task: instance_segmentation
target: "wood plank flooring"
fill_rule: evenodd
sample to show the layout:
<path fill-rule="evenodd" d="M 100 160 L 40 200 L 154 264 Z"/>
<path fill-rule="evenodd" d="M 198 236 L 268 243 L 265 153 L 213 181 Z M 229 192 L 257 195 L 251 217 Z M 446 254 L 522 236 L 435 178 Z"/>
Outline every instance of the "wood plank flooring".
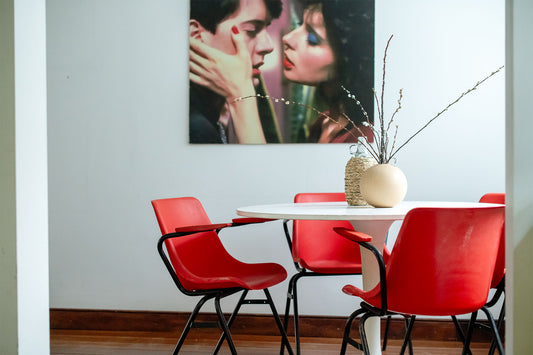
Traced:
<path fill-rule="evenodd" d="M 178 332 L 150 332 L 116 331 L 59 330 L 51 329 L 51 355 L 144 355 L 171 354 L 179 336 Z M 266 355 L 279 354 L 280 336 L 264 336 L 240 334 L 234 334 L 234 340 L 238 353 L 244 355 Z M 192 329 L 180 354 L 187 355 L 211 354 L 218 338 L 219 332 L 214 329 Z M 339 353 L 342 340 L 337 338 L 303 337 L 302 342 L 302 355 L 331 355 Z M 434 355 L 444 355 L 461 354 L 461 344 L 453 341 L 437 341 L 415 340 L 413 344 L 415 354 Z M 475 343 L 471 345 L 472 355 L 488 354 L 489 343 Z M 389 341 L 389 345 L 383 355 L 399 354 L 401 342 L 393 339 Z M 220 353 L 221 355 L 230 354 L 228 346 L 224 345 Z M 349 347 L 347 354 L 361 354 L 361 352 Z"/>

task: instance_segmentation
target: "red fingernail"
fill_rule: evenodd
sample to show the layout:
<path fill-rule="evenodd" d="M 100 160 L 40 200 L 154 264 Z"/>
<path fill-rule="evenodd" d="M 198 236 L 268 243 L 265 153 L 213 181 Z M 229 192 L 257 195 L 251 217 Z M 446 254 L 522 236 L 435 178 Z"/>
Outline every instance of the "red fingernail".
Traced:
<path fill-rule="evenodd" d="M 238 28 L 235 26 L 234 25 L 231 29 L 231 30 L 234 34 L 238 34 L 239 32 Z"/>

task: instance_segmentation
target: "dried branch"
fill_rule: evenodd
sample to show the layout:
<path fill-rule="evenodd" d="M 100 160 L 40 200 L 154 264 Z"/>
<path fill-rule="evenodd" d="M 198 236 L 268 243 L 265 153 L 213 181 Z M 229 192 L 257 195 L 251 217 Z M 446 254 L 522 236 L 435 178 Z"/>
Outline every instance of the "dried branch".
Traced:
<path fill-rule="evenodd" d="M 399 125 L 396 125 L 395 132 L 393 140 L 393 143 L 391 148 L 391 152 L 394 151 L 394 148 L 396 144 L 396 142 Z M 392 156 L 388 158 L 387 163 L 389 162 L 392 157 Z"/>
<path fill-rule="evenodd" d="M 465 96 L 471 92 L 477 89 L 478 86 L 497 73 L 504 67 L 502 66 L 490 74 L 482 80 L 477 82 L 474 86 L 463 93 L 454 101 L 449 104 L 441 111 L 431 119 L 400 146 L 393 152 L 389 158 L 389 160 L 396 155 L 399 150 L 401 149 L 416 136 L 437 118 L 443 113 L 445 112 L 452 106 L 459 101 Z"/>
<path fill-rule="evenodd" d="M 341 85 L 342 90 L 347 94 L 347 97 L 355 101 L 356 105 L 359 106 L 359 107 L 362 112 L 364 117 L 365 117 L 366 121 L 369 125 L 373 125 L 372 124 L 368 115 L 368 114 L 361 103 L 356 97 L 356 96 L 343 86 Z"/>
<path fill-rule="evenodd" d="M 390 121 L 389 122 L 387 127 L 386 132 L 388 132 L 391 125 L 393 121 L 395 116 L 402 107 L 401 105 L 401 101 L 403 97 L 403 89 L 400 89 L 399 92 L 398 106 L 397 108 L 391 117 Z"/>
<path fill-rule="evenodd" d="M 382 135 L 382 131 L 380 128 L 380 132 L 376 132 L 374 139 L 378 148 L 379 153 L 380 151 L 379 157 L 381 157 L 377 160 L 380 164 L 382 161 L 383 143 L 382 141 L 384 137 L 383 133 Z M 378 113 L 378 118 L 380 127 L 382 126 L 383 118 L 382 112 L 380 108 L 380 102 L 378 98 L 377 93 L 375 89 L 373 89 L 374 97 L 376 102 L 376 106 Z M 374 132 L 374 125 L 370 124 Z"/>
<path fill-rule="evenodd" d="M 304 104 L 299 102 L 293 101 L 283 98 L 279 98 L 268 95 L 255 94 L 236 98 L 230 103 L 233 103 L 252 98 L 261 98 L 271 100 L 276 103 L 282 102 L 287 105 L 293 104 L 294 105 L 300 106 L 313 111 L 318 114 L 324 116 L 329 119 L 337 125 L 341 126 L 340 122 L 339 122 L 329 115 L 309 105 Z M 366 139 L 366 137 L 364 133 L 346 114 L 342 115 L 353 125 L 362 136 Z M 346 126 L 342 126 L 342 130 L 346 130 L 357 142 L 359 137 L 352 133 Z"/>
<path fill-rule="evenodd" d="M 402 108 L 401 103 L 403 89 L 400 89 L 399 92 L 398 106 L 388 123 L 385 134 L 386 138 L 385 147 L 386 151 L 389 145 L 389 134 L 388 134 L 390 127 L 394 120 L 395 115 L 396 115 L 401 108 Z M 398 125 L 396 125 L 396 130 L 394 140 L 395 144 L 395 140 L 398 129 Z M 384 155 L 385 155 L 385 159 L 387 160 L 387 150 Z M 394 145 L 394 143 L 391 150 L 392 151 L 394 147 Z"/>
<path fill-rule="evenodd" d="M 386 61 L 387 53 L 389 46 L 390 42 L 394 36 L 392 34 L 387 42 L 387 44 L 384 52 L 383 63 L 382 89 L 381 94 L 381 103 L 380 124 L 380 130 L 381 134 L 380 143 L 380 158 L 379 163 L 384 163 L 386 158 L 386 143 L 385 145 L 386 135 L 384 119 L 384 94 L 385 88 L 386 66 Z"/>

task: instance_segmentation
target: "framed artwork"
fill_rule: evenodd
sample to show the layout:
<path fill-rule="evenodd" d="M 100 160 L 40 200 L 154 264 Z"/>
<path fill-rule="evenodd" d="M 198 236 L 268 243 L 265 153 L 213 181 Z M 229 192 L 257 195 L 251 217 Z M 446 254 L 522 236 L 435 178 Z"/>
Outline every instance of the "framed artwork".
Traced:
<path fill-rule="evenodd" d="M 372 132 L 363 122 L 373 120 L 374 102 L 374 0 L 190 0 L 189 37 L 191 41 L 189 67 L 190 74 L 189 139 L 190 144 L 304 143 L 354 143 L 363 135 L 372 142 Z M 249 94 L 240 96 L 231 95 L 242 90 Z"/>

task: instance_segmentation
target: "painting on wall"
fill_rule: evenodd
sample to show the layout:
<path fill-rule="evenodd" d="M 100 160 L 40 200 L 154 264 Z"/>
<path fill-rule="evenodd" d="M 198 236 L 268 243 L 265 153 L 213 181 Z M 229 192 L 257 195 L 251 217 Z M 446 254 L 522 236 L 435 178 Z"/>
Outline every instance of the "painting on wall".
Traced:
<path fill-rule="evenodd" d="M 190 0 L 189 38 L 190 42 L 189 59 L 190 89 L 189 124 L 189 143 L 194 144 L 332 143 L 355 143 L 363 134 L 372 142 L 372 131 L 362 123 L 372 120 L 374 107 L 373 95 L 374 77 L 374 0 Z"/>

